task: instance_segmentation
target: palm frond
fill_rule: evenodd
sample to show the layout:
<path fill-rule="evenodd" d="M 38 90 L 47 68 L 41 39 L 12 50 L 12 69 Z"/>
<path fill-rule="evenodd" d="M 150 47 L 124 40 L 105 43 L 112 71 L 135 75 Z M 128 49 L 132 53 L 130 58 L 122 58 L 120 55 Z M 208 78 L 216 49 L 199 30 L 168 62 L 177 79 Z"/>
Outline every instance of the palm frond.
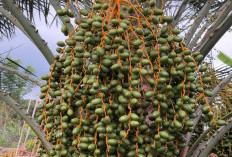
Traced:
<path fill-rule="evenodd" d="M 32 22 L 34 21 L 34 14 L 36 10 L 39 14 L 39 17 L 42 13 L 46 21 L 47 21 L 47 17 L 49 12 L 49 6 L 50 8 L 49 0 L 14 0 L 15 4 L 17 4 L 19 8 L 22 12 L 24 12 L 28 19 L 29 20 Z M 0 39 L 2 39 L 4 37 L 8 38 L 12 36 L 15 32 L 15 28 L 13 23 L 12 23 L 0 13 Z M 0 0 L 0 7 L 2 7 L 6 9 L 7 10 L 6 6 L 5 8 L 2 2 Z"/>
<path fill-rule="evenodd" d="M 8 38 L 12 36 L 15 32 L 15 29 L 13 23 L 12 23 L 5 17 L 1 14 L 0 15 L 0 40 L 2 37 L 6 37 Z"/>
<path fill-rule="evenodd" d="M 49 12 L 49 0 L 14 0 L 15 4 L 17 4 L 20 9 L 21 10 L 26 13 L 27 16 L 30 21 L 34 20 L 33 19 L 34 11 L 36 10 L 40 14 L 42 13 L 44 16 L 46 18 Z"/>

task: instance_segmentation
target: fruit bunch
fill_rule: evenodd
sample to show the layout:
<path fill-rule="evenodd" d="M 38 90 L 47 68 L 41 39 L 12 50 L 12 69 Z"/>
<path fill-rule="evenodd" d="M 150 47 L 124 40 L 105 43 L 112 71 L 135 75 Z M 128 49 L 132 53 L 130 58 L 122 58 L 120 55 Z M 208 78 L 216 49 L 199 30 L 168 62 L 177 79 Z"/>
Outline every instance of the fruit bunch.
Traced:
<path fill-rule="evenodd" d="M 50 156 L 71 156 L 92 157 L 96 156 L 103 157 L 127 157 L 178 156 L 180 149 L 185 146 L 184 134 L 193 130 L 194 123 L 190 120 L 196 116 L 194 112 L 198 104 L 206 104 L 205 113 L 209 111 L 211 120 L 215 121 L 205 97 L 213 94 L 206 87 L 210 81 L 210 77 L 202 77 L 201 73 L 207 70 L 206 66 L 198 67 L 198 62 L 204 58 L 199 52 L 191 52 L 182 41 L 179 29 L 171 27 L 172 17 L 164 15 L 163 6 L 157 9 L 155 0 L 96 0 L 89 11 L 79 8 L 80 19 L 75 19 L 76 27 L 71 33 L 65 23 L 61 30 L 68 39 L 57 42 L 59 55 L 55 56 L 55 61 L 50 70 L 50 74 L 41 78 L 47 82 L 41 88 L 41 97 L 44 101 L 38 120 L 45 128 L 47 138 L 54 146 Z M 67 1 L 67 7 L 57 11 L 58 16 L 62 16 L 67 24 L 74 15 L 69 9 L 69 1 Z"/>

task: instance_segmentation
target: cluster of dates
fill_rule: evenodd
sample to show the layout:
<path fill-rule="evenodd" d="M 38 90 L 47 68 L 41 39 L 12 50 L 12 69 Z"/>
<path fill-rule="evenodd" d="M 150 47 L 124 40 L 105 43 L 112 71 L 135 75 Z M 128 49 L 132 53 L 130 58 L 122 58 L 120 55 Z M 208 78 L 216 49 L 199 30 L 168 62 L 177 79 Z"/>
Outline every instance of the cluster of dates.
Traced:
<path fill-rule="evenodd" d="M 206 104 L 205 96 L 211 96 L 211 92 L 207 89 L 207 85 L 210 81 L 210 77 L 201 77 L 200 73 L 206 71 L 206 66 L 197 67 L 198 62 L 204 58 L 199 52 L 191 52 L 182 42 L 182 37 L 177 36 L 181 33 L 179 29 L 169 26 L 173 19 L 171 16 L 165 16 L 162 9 L 157 9 L 155 0 L 141 0 L 133 2 L 129 0 L 98 0 L 93 4 L 91 12 L 80 9 L 81 18 L 75 21 L 77 26 L 73 32 L 68 31 L 67 25 L 63 25 L 61 31 L 67 36 L 67 40 L 57 42 L 59 55 L 55 56 L 55 61 L 50 70 L 51 74 L 41 77 L 47 82 L 41 88 L 41 98 L 45 100 L 38 120 L 45 128 L 49 140 L 54 146 L 49 155 L 57 157 L 61 156 L 102 157 L 114 157 L 118 156 L 125 157 L 142 157 L 163 156 L 167 157 L 178 156 L 181 148 L 185 146 L 185 134 L 193 130 L 193 123 L 190 119 L 196 116 L 194 112 L 198 103 Z M 63 16 L 66 23 L 70 23 L 70 18 L 75 17 L 68 7 L 57 11 L 58 16 Z M 213 115 L 209 107 L 208 116 L 212 119 Z"/>

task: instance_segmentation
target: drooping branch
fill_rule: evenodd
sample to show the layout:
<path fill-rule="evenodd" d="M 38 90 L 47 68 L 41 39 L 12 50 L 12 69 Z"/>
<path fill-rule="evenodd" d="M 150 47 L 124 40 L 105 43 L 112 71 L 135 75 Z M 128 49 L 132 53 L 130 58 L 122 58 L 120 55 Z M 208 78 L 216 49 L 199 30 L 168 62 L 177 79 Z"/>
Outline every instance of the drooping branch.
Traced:
<path fill-rule="evenodd" d="M 229 83 L 232 78 L 232 71 L 230 74 L 217 85 L 212 92 L 213 96 L 207 99 L 207 100 L 210 105 L 214 99 L 219 92 Z M 196 113 L 197 116 L 193 119 L 192 120 L 194 124 L 193 129 L 194 130 L 202 114 L 202 109 L 203 105 L 199 105 L 195 113 Z M 186 136 L 186 147 L 182 150 L 183 152 L 182 157 L 185 157 L 187 154 L 189 148 L 188 146 L 192 136 L 193 132 L 194 131 L 187 133 Z"/>
<path fill-rule="evenodd" d="M 215 0 L 208 0 L 204 6 L 199 13 L 192 25 L 190 29 L 186 35 L 184 39 L 184 41 L 186 44 L 187 45 L 188 45 L 191 39 L 195 33 L 197 29 L 200 25 L 202 21 L 207 14 L 208 12 Z"/>
<path fill-rule="evenodd" d="M 196 46 L 197 41 L 201 38 L 202 35 L 207 29 L 210 25 L 211 23 L 210 22 L 206 22 L 206 24 L 197 32 L 195 36 L 191 41 L 188 47 L 190 49 L 191 49 L 195 46 Z"/>
<path fill-rule="evenodd" d="M 193 154 L 192 157 L 204 157 L 208 156 L 208 155 L 215 146 L 223 137 L 225 133 L 229 131 L 232 127 L 232 118 L 230 118 L 227 123 L 226 125 L 220 127 L 215 133 L 207 142 L 203 142 Z"/>
<path fill-rule="evenodd" d="M 173 22 L 171 24 L 172 27 L 176 27 L 174 26 L 178 25 L 178 23 L 180 20 L 180 19 L 186 8 L 186 7 L 190 1 L 191 0 L 184 0 L 178 10 L 175 16 L 174 17 Z"/>
<path fill-rule="evenodd" d="M 191 157 L 189 156 L 193 153 L 194 149 L 195 151 L 200 142 L 204 139 L 207 134 L 216 128 L 214 124 L 213 125 L 213 126 L 209 128 L 205 131 L 201 135 L 194 143 L 191 147 L 188 152 L 187 157 Z M 232 112 L 231 112 L 225 116 L 220 119 L 223 120 L 224 120 L 232 116 Z"/>
<path fill-rule="evenodd" d="M 226 5 L 222 12 L 218 17 L 214 23 L 206 33 L 199 44 L 196 46 L 196 50 L 200 51 L 203 55 L 205 57 L 214 46 L 227 31 L 232 25 L 232 14 L 230 14 L 229 14 L 230 12 L 232 9 L 232 1 L 229 1 Z M 229 15 L 228 17 L 228 13 Z"/>
<path fill-rule="evenodd" d="M 232 25 L 232 14 L 230 14 L 220 26 L 216 28 L 216 30 L 211 34 L 210 35 L 205 41 L 204 43 L 200 43 L 198 47 L 200 48 L 198 49 L 197 50 L 201 52 L 201 54 L 205 57 L 214 46 L 228 30 Z"/>
<path fill-rule="evenodd" d="M 34 44 L 34 42 L 24 29 L 15 17 L 11 15 L 8 11 L 1 7 L 0 8 L 0 12 L 9 20 L 17 27 L 32 41 Z"/>
<path fill-rule="evenodd" d="M 41 86 L 42 84 L 42 83 L 35 79 L 34 79 L 28 75 L 20 72 L 9 67 L 4 66 L 0 66 L 1 71 L 2 70 L 5 70 L 9 72 L 17 75 L 26 80 L 31 81 L 31 82 L 37 84 L 35 85 Z"/>
<path fill-rule="evenodd" d="M 18 21 L 27 33 L 31 38 L 36 45 L 37 47 L 41 52 L 44 56 L 50 65 L 51 64 L 54 62 L 54 58 L 52 53 L 50 49 L 48 48 L 47 44 L 40 36 L 35 28 L 31 24 L 19 9 L 13 2 L 12 0 L 2 0 L 2 1 L 4 4 Z"/>
<path fill-rule="evenodd" d="M 229 1 L 222 6 L 221 7 L 219 10 L 220 11 L 217 11 L 216 15 L 217 17 L 210 27 L 209 29 L 208 26 L 209 28 L 209 24 L 206 23 L 207 27 L 206 28 L 208 28 L 207 31 L 204 36 L 201 40 L 201 42 L 205 42 L 205 40 L 223 21 L 228 15 L 232 9 L 232 0 Z M 204 26 L 205 27 L 204 25 L 200 31 L 199 29 L 199 31 L 196 35 L 196 36 L 191 42 L 188 47 L 191 49 L 195 46 L 196 46 L 197 42 L 201 36 L 204 32 L 205 31 L 201 32 L 201 30 L 202 30 Z M 199 45 L 198 47 L 195 48 L 198 49 L 199 49 Z"/>
<path fill-rule="evenodd" d="M 207 37 L 209 35 L 220 25 L 229 14 L 231 12 L 232 8 L 232 0 L 230 0 L 222 6 L 219 12 L 219 15 L 218 16 L 211 26 L 207 31 L 205 35 L 202 39 L 202 42 L 204 42 L 204 41 Z M 198 47 L 197 48 L 198 50 Z"/>
<path fill-rule="evenodd" d="M 50 0 L 51 5 L 52 5 L 55 10 L 55 11 L 60 10 L 62 9 L 60 5 L 60 1 L 56 0 Z M 63 16 L 59 16 L 59 17 L 62 22 L 62 23 L 66 25 L 70 33 L 71 31 L 72 33 L 72 31 L 74 28 L 72 24 L 70 23 L 65 23 L 64 17 Z"/>
<path fill-rule="evenodd" d="M 25 114 L 26 113 L 19 104 L 15 101 L 8 95 L 5 93 L 1 91 L 0 92 L 0 99 L 1 99 L 7 103 L 5 104 L 7 104 L 22 118 L 31 128 L 41 141 L 47 153 L 50 154 L 50 151 L 52 148 L 49 142 L 46 140 L 45 135 L 42 131 L 37 123 L 30 117 Z"/>

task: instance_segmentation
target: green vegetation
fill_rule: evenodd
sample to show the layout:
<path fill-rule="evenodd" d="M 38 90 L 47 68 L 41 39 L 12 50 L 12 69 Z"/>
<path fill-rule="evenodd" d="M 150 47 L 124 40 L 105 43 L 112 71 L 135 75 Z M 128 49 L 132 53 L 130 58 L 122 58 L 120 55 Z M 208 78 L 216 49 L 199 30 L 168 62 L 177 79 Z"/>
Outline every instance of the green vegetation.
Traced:
<path fill-rule="evenodd" d="M 10 107 L 9 109 L 8 105 L 4 103 L 6 102 L 0 101 L 0 135 L 1 133 L 0 140 L 0 147 L 7 147 L 11 146 L 16 148 L 17 146 L 21 131 L 22 125 L 23 125 L 23 121 L 20 116 L 18 116 Z M 20 103 L 22 108 L 27 109 L 27 106 L 29 102 L 29 100 L 24 98 L 25 95 L 30 93 L 33 85 L 32 84 L 27 82 L 27 80 L 21 78 L 13 74 L 6 71 L 1 71 L 0 76 L 1 74 L 0 84 L 1 88 L 10 93 L 10 95 Z M 10 67 L 15 70 L 19 70 L 19 66 L 18 66 L 13 63 L 9 61 L 6 61 L 5 64 L 7 64 L 9 68 Z M 31 107 L 28 114 L 32 114 L 32 111 L 36 100 L 32 100 L 31 105 Z M 33 67 L 29 66 L 27 66 L 27 70 L 33 72 L 35 71 Z M 32 139 L 35 138 L 35 134 L 34 136 L 31 132 L 28 139 Z M 26 127 L 23 133 L 23 137 L 25 137 L 28 126 Z M 20 60 L 13 60 L 19 64 L 20 64 Z M 26 71 L 23 73 L 28 74 Z"/>

